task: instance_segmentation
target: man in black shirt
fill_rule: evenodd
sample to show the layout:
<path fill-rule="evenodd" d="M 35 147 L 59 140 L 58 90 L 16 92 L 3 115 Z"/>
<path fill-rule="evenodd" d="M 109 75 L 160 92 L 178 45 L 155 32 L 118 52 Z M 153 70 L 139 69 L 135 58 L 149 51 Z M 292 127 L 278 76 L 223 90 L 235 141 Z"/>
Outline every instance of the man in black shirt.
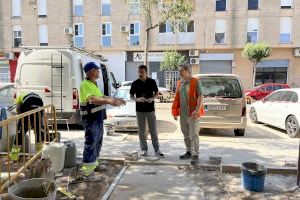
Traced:
<path fill-rule="evenodd" d="M 154 101 L 158 96 L 158 88 L 156 82 L 152 79 L 147 77 L 147 68 L 144 64 L 138 67 L 139 79 L 133 82 L 131 87 L 130 94 L 132 100 L 136 101 L 136 108 L 138 128 L 139 137 L 140 141 L 140 145 L 142 152 L 142 156 L 148 157 L 147 137 L 146 130 L 146 118 L 147 120 L 151 136 L 152 144 L 155 151 L 155 155 L 160 157 L 164 157 L 164 154 L 160 151 L 159 146 L 155 112 Z"/>

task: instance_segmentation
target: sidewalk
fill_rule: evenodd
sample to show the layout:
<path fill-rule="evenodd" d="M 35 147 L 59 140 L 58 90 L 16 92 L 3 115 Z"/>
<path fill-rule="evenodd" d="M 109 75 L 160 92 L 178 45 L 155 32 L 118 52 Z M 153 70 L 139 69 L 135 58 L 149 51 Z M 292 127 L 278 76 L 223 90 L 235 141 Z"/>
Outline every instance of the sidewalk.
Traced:
<path fill-rule="evenodd" d="M 249 123 L 244 137 L 235 137 L 231 131 L 225 130 L 209 130 L 201 131 L 200 138 L 200 160 L 204 162 L 208 161 L 209 156 L 221 156 L 225 165 L 239 165 L 244 162 L 252 161 L 261 163 L 267 166 L 274 167 L 283 167 L 286 161 L 290 163 L 297 163 L 298 153 L 298 139 L 292 139 L 286 136 L 284 132 L 266 126 Z M 172 119 L 167 111 L 163 112 L 161 110 L 157 113 L 159 134 L 161 149 L 165 154 L 165 158 L 159 161 L 161 162 L 184 163 L 189 163 L 189 161 L 180 161 L 177 157 L 185 152 L 185 148 L 182 135 L 180 131 L 179 122 L 174 121 Z M 104 141 L 101 153 L 101 157 L 123 157 L 123 152 L 140 151 L 137 133 L 133 133 L 129 135 L 125 134 L 121 134 L 121 136 L 104 136 Z M 64 131 L 62 134 L 62 140 L 72 140 L 76 142 L 79 157 L 82 157 L 83 146 L 84 142 L 84 135 L 83 131 Z M 151 140 L 148 140 L 149 153 L 153 155 L 153 150 Z"/>

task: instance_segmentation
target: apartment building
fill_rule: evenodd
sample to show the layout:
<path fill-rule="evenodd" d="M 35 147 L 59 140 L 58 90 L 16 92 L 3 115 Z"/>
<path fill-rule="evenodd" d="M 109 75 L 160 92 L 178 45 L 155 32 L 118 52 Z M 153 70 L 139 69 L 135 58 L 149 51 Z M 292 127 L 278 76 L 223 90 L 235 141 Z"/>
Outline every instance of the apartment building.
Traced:
<path fill-rule="evenodd" d="M 193 73 L 232 73 L 240 75 L 245 87 L 250 89 L 252 80 L 252 64 L 246 59 L 241 56 L 241 51 L 247 42 L 254 42 L 265 41 L 270 44 L 273 50 L 272 56 L 259 63 L 256 75 L 256 83 L 281 82 L 300 87 L 300 1 L 292 0 L 192 0 L 195 8 L 189 24 L 178 27 L 174 27 L 169 23 L 164 24 L 151 31 L 150 38 L 150 44 L 149 63 L 151 76 L 157 80 L 160 86 L 166 86 L 165 72 L 159 71 L 164 49 L 175 49 L 184 54 L 193 67 Z M 134 80 L 137 76 L 137 66 L 143 62 L 143 54 L 145 34 L 145 24 L 144 17 L 141 12 L 139 0 L 132 0 L 129 6 L 121 0 L 5 0 L 0 0 L 0 80 L 8 80 L 13 78 L 19 52 L 19 44 L 38 46 L 63 46 L 73 44 L 78 47 L 102 54 L 109 59 L 109 63 L 118 80 Z M 156 21 L 160 11 L 159 4 L 153 15 L 153 20 Z"/>

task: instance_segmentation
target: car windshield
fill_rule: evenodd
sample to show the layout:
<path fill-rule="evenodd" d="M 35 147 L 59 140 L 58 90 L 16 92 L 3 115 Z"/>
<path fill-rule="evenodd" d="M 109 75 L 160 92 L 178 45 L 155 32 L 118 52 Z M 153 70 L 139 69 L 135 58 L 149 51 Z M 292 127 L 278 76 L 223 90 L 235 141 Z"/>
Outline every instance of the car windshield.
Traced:
<path fill-rule="evenodd" d="M 115 98 L 119 98 L 125 100 L 130 100 L 130 94 L 128 89 L 120 89 L 118 90 L 117 90 L 114 96 Z"/>
<path fill-rule="evenodd" d="M 241 98 L 242 96 L 242 90 L 239 82 L 237 79 L 225 77 L 204 77 L 200 79 L 203 91 L 204 98 L 205 97 L 214 97 L 233 98 Z"/>

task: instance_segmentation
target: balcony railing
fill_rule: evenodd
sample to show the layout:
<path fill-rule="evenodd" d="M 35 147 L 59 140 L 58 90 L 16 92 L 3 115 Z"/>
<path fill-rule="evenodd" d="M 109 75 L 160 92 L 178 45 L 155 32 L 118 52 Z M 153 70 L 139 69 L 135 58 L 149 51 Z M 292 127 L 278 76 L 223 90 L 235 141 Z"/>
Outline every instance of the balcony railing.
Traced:
<path fill-rule="evenodd" d="M 160 45 L 177 44 L 191 44 L 195 43 L 195 33 L 193 32 L 180 32 L 178 33 L 159 33 L 158 42 Z"/>

